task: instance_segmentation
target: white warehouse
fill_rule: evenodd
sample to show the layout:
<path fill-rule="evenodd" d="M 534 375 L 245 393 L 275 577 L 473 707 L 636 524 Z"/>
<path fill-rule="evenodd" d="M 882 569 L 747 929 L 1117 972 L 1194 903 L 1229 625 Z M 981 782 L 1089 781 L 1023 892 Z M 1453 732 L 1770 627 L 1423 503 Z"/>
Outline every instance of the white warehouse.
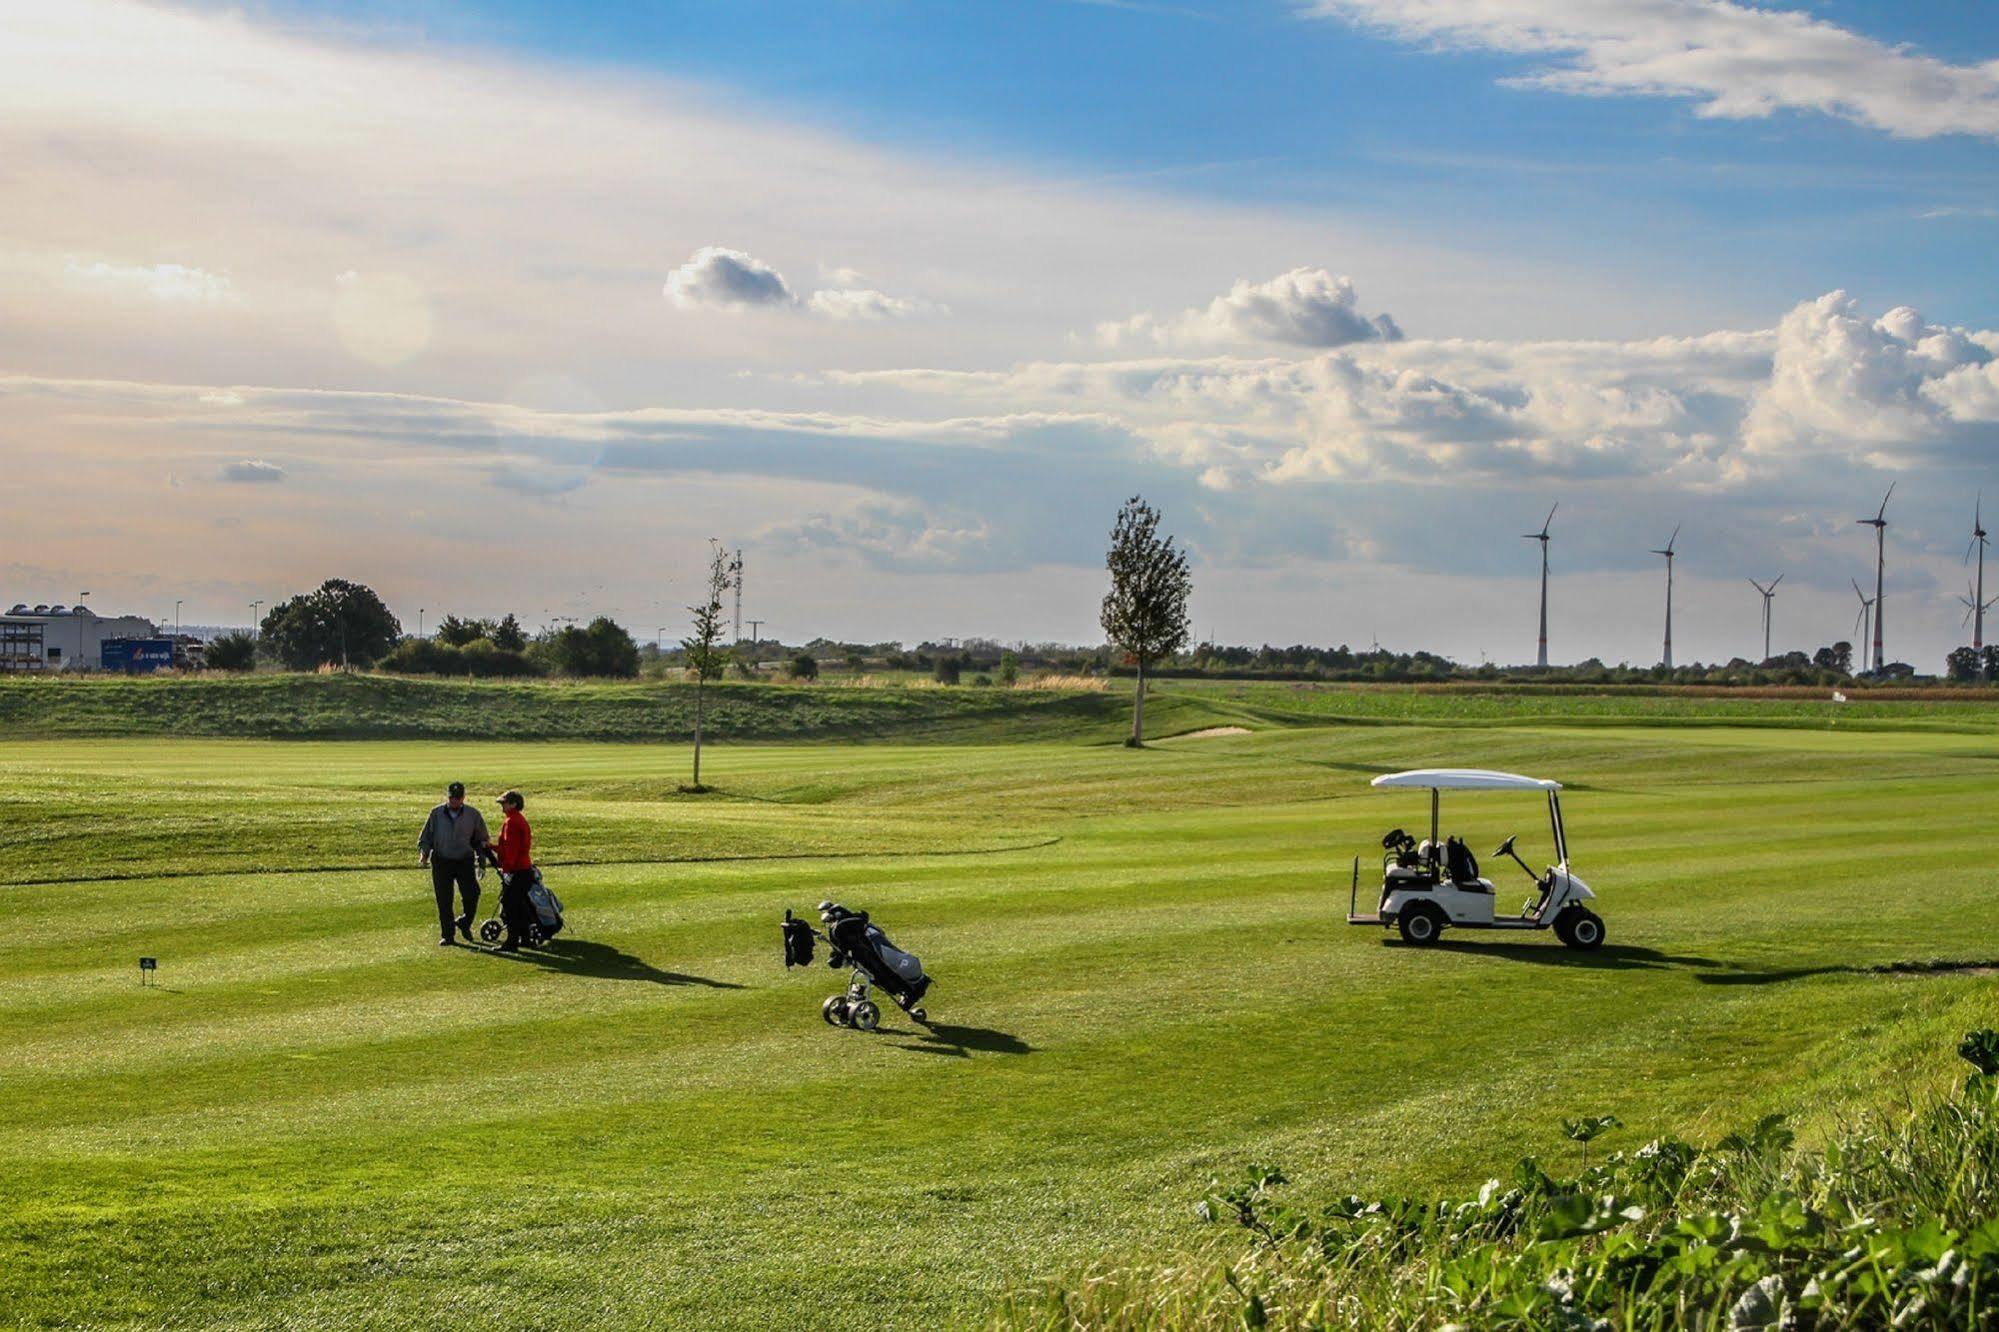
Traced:
<path fill-rule="evenodd" d="M 104 645 L 107 640 L 140 640 L 157 638 L 159 632 L 152 621 L 136 616 L 101 617 L 83 605 L 28 605 L 16 604 L 0 617 L 0 671 L 60 671 L 102 668 L 104 664 Z"/>

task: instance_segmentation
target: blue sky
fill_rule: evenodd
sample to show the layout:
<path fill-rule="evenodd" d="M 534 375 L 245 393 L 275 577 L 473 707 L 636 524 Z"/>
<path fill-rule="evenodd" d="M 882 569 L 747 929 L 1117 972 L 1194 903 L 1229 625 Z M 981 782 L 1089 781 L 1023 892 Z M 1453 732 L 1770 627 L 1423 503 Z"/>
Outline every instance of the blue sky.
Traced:
<path fill-rule="evenodd" d="M 1307 209 L 1332 208 L 1445 240 L 1469 224 L 1525 252 L 1616 264 L 1666 261 L 1729 292 L 1745 311 L 1832 286 L 1913 304 L 1948 320 L 1976 319 L 1999 295 L 1999 266 L 1985 260 L 1999 236 L 1999 157 L 1990 141 L 1954 134 L 1912 141 L 1797 110 L 1754 121 L 1700 119 L 1685 101 L 1652 97 L 1582 98 L 1503 86 L 1537 59 L 1486 51 L 1436 51 L 1343 22 L 1304 18 L 1288 0 L 1131 4 L 1062 0 L 980 3 L 933 0 L 804 0 L 695 4 L 469 0 L 451 4 L 269 5 L 273 17 L 372 33 L 375 40 L 482 45 L 577 63 L 657 70 L 861 139 L 1018 160 L 1079 178 L 1119 177 L 1178 192 Z M 1964 3 L 1848 3 L 1806 6 L 1813 16 L 1963 65 L 1999 58 L 1999 7 Z"/>
<path fill-rule="evenodd" d="M 1760 620 L 1745 579 L 1786 573 L 1777 637 L 1810 648 L 1848 631 L 1871 550 L 1852 520 L 1894 481 L 1891 653 L 1933 668 L 1957 638 L 1967 498 L 1999 484 L 1999 71 L 1999 14 L 1976 4 L 1746 4 L 1707 0 L 1335 0 L 1157 3 L 330 4 L 0 1 L 0 454 L 47 501 L 0 572 L 9 600 L 60 601 L 81 585 L 136 609 L 183 599 L 210 621 L 335 572 L 377 584 L 397 606 L 670 618 L 711 534 L 747 548 L 768 617 L 790 636 L 1091 638 L 1108 510 L 1141 488 L 1197 551 L 1197 619 L 1228 640 L 1367 641 L 1521 660 L 1537 565 L 1518 535 L 1560 498 L 1554 655 L 1647 661 L 1657 652 L 1655 544 L 1682 521 L 1678 656 L 1723 659 L 1744 649 Z"/>

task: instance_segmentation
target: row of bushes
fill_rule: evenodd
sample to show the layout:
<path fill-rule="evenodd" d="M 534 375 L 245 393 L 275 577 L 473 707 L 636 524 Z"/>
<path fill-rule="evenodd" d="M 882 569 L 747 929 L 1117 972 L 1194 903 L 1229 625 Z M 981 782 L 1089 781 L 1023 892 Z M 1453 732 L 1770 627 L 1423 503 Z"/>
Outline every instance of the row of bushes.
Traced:
<path fill-rule="evenodd" d="M 1233 1185 L 1216 1182 L 1198 1210 L 1236 1235 L 1189 1261 L 1166 1266 L 1103 1267 L 1003 1305 L 999 1326 L 1048 1332 L 1088 1329 L 1579 1329 L 1968 1329 L 1999 1324 L 1999 1035 L 1988 1029 L 1968 1034 L 1958 1052 L 1976 1068 L 1959 1091 L 1912 1101 L 1895 1115 L 1848 1128 L 1820 1150 L 1802 1150 L 1776 1115 L 1703 1148 L 1670 1136 L 1587 1164 L 1588 1141 L 1617 1123 L 1606 1116 L 1563 1122 L 1585 1153 L 1579 1173 L 1559 1177 L 1531 1157 L 1467 1198 L 1348 1197 L 1312 1210 L 1284 1202 L 1282 1172 L 1261 1167 Z"/>

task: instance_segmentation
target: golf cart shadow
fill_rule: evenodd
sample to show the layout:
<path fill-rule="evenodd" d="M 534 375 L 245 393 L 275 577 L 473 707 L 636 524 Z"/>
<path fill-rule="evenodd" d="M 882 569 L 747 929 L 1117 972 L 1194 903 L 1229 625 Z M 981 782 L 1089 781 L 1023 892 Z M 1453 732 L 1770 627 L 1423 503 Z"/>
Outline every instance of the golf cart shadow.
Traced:
<path fill-rule="evenodd" d="M 512 954 L 494 954 L 529 962 L 550 971 L 595 978 L 678 986 L 689 985 L 723 989 L 742 989 L 743 985 L 692 975 L 662 970 L 633 955 L 601 942 L 556 938 L 539 949 L 531 949 Z"/>
<path fill-rule="evenodd" d="M 968 1059 L 973 1052 L 996 1054 L 1024 1054 L 1032 1052 L 1032 1047 L 1016 1036 L 992 1029 L 939 1023 L 917 1026 L 908 1030 L 885 1030 L 882 1034 L 910 1038 L 890 1042 L 895 1048 Z"/>
<path fill-rule="evenodd" d="M 1654 949 L 1630 945 L 1606 944 L 1594 950 L 1582 951 L 1544 942 L 1523 943 L 1453 940 L 1446 937 L 1428 945 L 1412 946 L 1395 939 L 1385 940 L 1385 947 L 1407 949 L 1412 952 L 1436 951 L 1569 968 L 1600 970 L 1713 970 L 1730 965 L 1712 958 L 1664 953 Z"/>

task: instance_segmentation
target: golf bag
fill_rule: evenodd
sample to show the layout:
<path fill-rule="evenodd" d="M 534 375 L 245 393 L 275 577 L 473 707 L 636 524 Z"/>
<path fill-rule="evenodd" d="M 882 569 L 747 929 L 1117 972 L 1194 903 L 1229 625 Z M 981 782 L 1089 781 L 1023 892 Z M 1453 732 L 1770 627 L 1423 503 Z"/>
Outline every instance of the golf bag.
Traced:
<path fill-rule="evenodd" d="M 552 938 L 564 928 L 563 904 L 546 885 L 539 867 L 532 870 L 532 881 L 527 891 L 528 901 L 533 913 L 534 923 L 539 929 L 542 943 Z"/>
<path fill-rule="evenodd" d="M 865 912 L 855 912 L 829 901 L 820 903 L 819 914 L 826 931 L 820 932 L 787 912 L 781 925 L 786 968 L 811 965 L 817 938 L 829 943 L 828 965 L 835 970 L 851 967 L 852 975 L 847 994 L 829 997 L 822 1011 L 829 1023 L 872 1030 L 879 1022 L 879 1010 L 869 997 L 872 989 L 879 988 L 919 1022 L 928 1020 L 921 1002 L 932 982 L 916 956 L 896 948 Z"/>

